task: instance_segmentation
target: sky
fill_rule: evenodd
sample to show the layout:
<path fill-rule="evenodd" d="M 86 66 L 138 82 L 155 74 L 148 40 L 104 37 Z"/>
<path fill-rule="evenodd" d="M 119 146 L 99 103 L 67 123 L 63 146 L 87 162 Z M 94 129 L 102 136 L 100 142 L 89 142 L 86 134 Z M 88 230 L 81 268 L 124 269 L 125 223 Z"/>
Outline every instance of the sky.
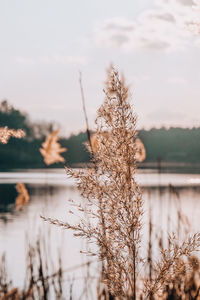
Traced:
<path fill-rule="evenodd" d="M 69 135 L 85 129 L 85 125 L 79 83 L 79 73 L 81 71 L 90 128 L 95 129 L 94 122 L 97 110 L 104 99 L 103 87 L 106 76 L 106 70 L 111 63 L 124 75 L 131 91 L 131 103 L 138 118 L 138 129 L 142 128 L 178 126 L 187 127 L 200 126 L 200 25 L 200 0 L 98 0 L 0 0 L 0 101 L 6 99 L 17 108 L 29 114 L 32 121 L 55 121 L 61 125 L 64 135 Z"/>

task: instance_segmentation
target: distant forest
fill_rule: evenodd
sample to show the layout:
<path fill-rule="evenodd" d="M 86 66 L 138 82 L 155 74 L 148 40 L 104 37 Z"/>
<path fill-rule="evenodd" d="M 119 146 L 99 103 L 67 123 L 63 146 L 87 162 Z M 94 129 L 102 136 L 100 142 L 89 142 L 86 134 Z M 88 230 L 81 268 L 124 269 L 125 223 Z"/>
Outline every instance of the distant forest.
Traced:
<path fill-rule="evenodd" d="M 7 144 L 0 144 L 0 169 L 27 168 L 46 168 L 39 150 L 39 149 L 46 136 L 51 133 L 56 124 L 44 122 L 38 123 L 30 122 L 28 115 L 16 109 L 6 101 L 2 101 L 0 104 L 0 127 L 6 126 L 13 129 L 23 129 L 26 133 L 26 137 L 22 139 L 10 138 L 9 143 Z M 163 128 L 157 129 L 153 128 L 149 130 L 139 130 L 138 135 L 142 141 L 146 149 L 146 158 L 145 162 L 150 163 L 155 163 L 159 161 L 177 163 L 200 163 L 200 128 L 176 128 Z M 68 138 L 61 138 L 59 141 L 62 146 L 68 148 L 67 152 L 62 154 L 66 160 L 66 164 L 70 165 L 84 163 L 90 161 L 90 157 L 84 144 L 87 140 L 87 135 L 85 132 L 81 132 L 76 135 L 72 135 Z M 51 167 L 61 167 L 64 165 L 60 164 L 55 164 Z"/>

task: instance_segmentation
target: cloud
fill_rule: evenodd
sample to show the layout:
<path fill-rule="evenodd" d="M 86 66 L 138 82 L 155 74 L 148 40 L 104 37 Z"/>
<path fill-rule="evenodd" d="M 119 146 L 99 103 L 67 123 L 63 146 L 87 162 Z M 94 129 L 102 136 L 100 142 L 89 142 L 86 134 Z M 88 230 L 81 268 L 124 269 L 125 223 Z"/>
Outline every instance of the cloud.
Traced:
<path fill-rule="evenodd" d="M 197 5 L 198 5 L 198 0 L 155 0 L 155 4 L 159 5 L 160 6 L 167 5 L 167 6 L 171 5 L 172 6 L 176 6 L 178 5 L 183 8 L 183 7 L 187 6 L 191 7 Z"/>
<path fill-rule="evenodd" d="M 181 77 L 172 77 L 168 79 L 168 82 L 172 84 L 186 84 L 187 83 L 186 79 L 185 79 Z"/>
<path fill-rule="evenodd" d="M 95 31 L 96 42 L 99 46 L 105 44 L 103 45 L 118 47 L 122 47 L 125 45 L 130 43 L 130 39 L 133 34 L 134 34 L 135 28 L 135 22 L 121 18 L 115 18 L 107 20 L 106 20 L 100 28 L 97 28 L 96 33 Z"/>
<path fill-rule="evenodd" d="M 33 65 L 37 62 L 33 59 L 24 57 L 17 57 L 16 60 L 17 63 L 25 65 Z"/>
<path fill-rule="evenodd" d="M 145 49 L 161 51 L 167 51 L 182 50 L 191 44 L 191 38 L 194 37 L 189 29 L 189 26 L 196 22 L 200 21 L 200 12 L 195 7 L 195 2 L 192 0 L 155 0 L 154 7 L 143 12 L 134 20 L 122 18 L 113 18 L 105 20 L 102 24 L 95 29 L 94 37 L 97 45 L 99 46 L 116 47 L 126 51 L 130 51 L 140 49 Z"/>
<path fill-rule="evenodd" d="M 192 0 L 178 0 L 179 3 L 183 5 L 190 6 L 195 4 L 196 3 Z"/>
<path fill-rule="evenodd" d="M 73 65 L 84 65 L 88 64 L 89 60 L 87 57 L 81 56 L 69 56 L 57 55 L 54 55 L 50 56 L 44 56 L 36 58 L 18 57 L 16 58 L 16 62 L 20 64 L 28 65 L 41 64 L 53 64 L 68 65 L 72 64 Z"/>
<path fill-rule="evenodd" d="M 40 58 L 40 60 L 42 63 L 53 64 L 61 64 L 65 65 L 66 64 L 84 65 L 88 63 L 88 59 L 87 57 L 79 56 L 67 56 L 59 55 L 56 55 L 52 56 L 45 56 Z"/>

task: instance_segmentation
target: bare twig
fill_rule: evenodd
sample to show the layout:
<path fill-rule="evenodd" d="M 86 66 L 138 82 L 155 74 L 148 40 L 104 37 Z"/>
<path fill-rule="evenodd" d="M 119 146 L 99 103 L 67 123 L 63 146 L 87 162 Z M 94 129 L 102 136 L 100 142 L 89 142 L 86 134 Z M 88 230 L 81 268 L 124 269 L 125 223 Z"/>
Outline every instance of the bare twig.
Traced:
<path fill-rule="evenodd" d="M 92 150 L 92 148 L 91 141 L 90 136 L 91 138 L 90 133 L 88 119 L 86 111 L 85 100 L 83 88 L 82 81 L 82 74 L 80 71 L 79 76 L 79 81 L 81 93 L 82 103 L 83 110 L 86 124 L 86 128 L 88 140 L 89 143 Z"/>

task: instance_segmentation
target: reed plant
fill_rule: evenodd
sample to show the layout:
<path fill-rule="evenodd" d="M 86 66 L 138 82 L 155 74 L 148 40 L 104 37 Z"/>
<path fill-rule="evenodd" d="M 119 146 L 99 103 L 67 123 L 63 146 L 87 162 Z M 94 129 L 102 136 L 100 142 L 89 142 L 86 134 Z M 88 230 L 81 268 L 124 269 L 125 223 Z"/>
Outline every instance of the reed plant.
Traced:
<path fill-rule="evenodd" d="M 67 176 L 74 178 L 82 196 L 87 200 L 87 207 L 84 202 L 76 203 L 72 202 L 73 208 L 70 212 L 75 214 L 79 211 L 79 222 L 73 224 L 43 217 L 45 221 L 73 230 L 75 236 L 83 237 L 97 245 L 97 249 L 91 246 L 87 253 L 92 255 L 96 255 L 102 263 L 102 276 L 101 280 L 104 284 L 105 295 L 111 299 L 137 300 L 140 296 L 146 299 L 156 299 L 165 288 L 168 283 L 172 282 L 178 273 L 180 261 L 185 258 L 189 259 L 191 255 L 200 245 L 200 235 L 196 234 L 179 244 L 176 238 L 170 238 L 170 249 L 161 249 L 161 259 L 153 264 L 151 256 L 151 244 L 149 254 L 146 260 L 151 264 L 148 278 L 144 279 L 141 284 L 139 269 L 139 265 L 146 261 L 140 256 L 143 207 L 142 193 L 135 179 L 136 168 L 137 144 L 136 116 L 133 111 L 130 101 L 129 89 L 123 77 L 111 66 L 108 71 L 105 86 L 105 99 L 102 105 L 98 110 L 96 121 L 95 150 L 91 147 L 95 144 L 90 141 L 88 148 L 91 154 L 93 164 L 91 168 L 77 171 L 66 167 Z M 152 234 L 150 227 L 149 237 Z"/>
<path fill-rule="evenodd" d="M 40 236 L 35 243 L 29 244 L 27 253 L 27 257 L 24 258 L 25 262 L 26 270 L 26 275 L 24 279 L 24 287 L 17 287 L 13 285 L 12 280 L 10 280 L 7 269 L 6 260 L 6 256 L 4 253 L 0 261 L 0 300 L 23 300 L 27 299 L 32 300 L 62 299 L 64 299 L 63 286 L 63 271 L 62 267 L 61 258 L 59 257 L 58 261 L 54 262 L 57 266 L 55 267 L 52 262 L 49 252 L 50 248 L 47 254 L 47 242 L 44 237 Z"/>

